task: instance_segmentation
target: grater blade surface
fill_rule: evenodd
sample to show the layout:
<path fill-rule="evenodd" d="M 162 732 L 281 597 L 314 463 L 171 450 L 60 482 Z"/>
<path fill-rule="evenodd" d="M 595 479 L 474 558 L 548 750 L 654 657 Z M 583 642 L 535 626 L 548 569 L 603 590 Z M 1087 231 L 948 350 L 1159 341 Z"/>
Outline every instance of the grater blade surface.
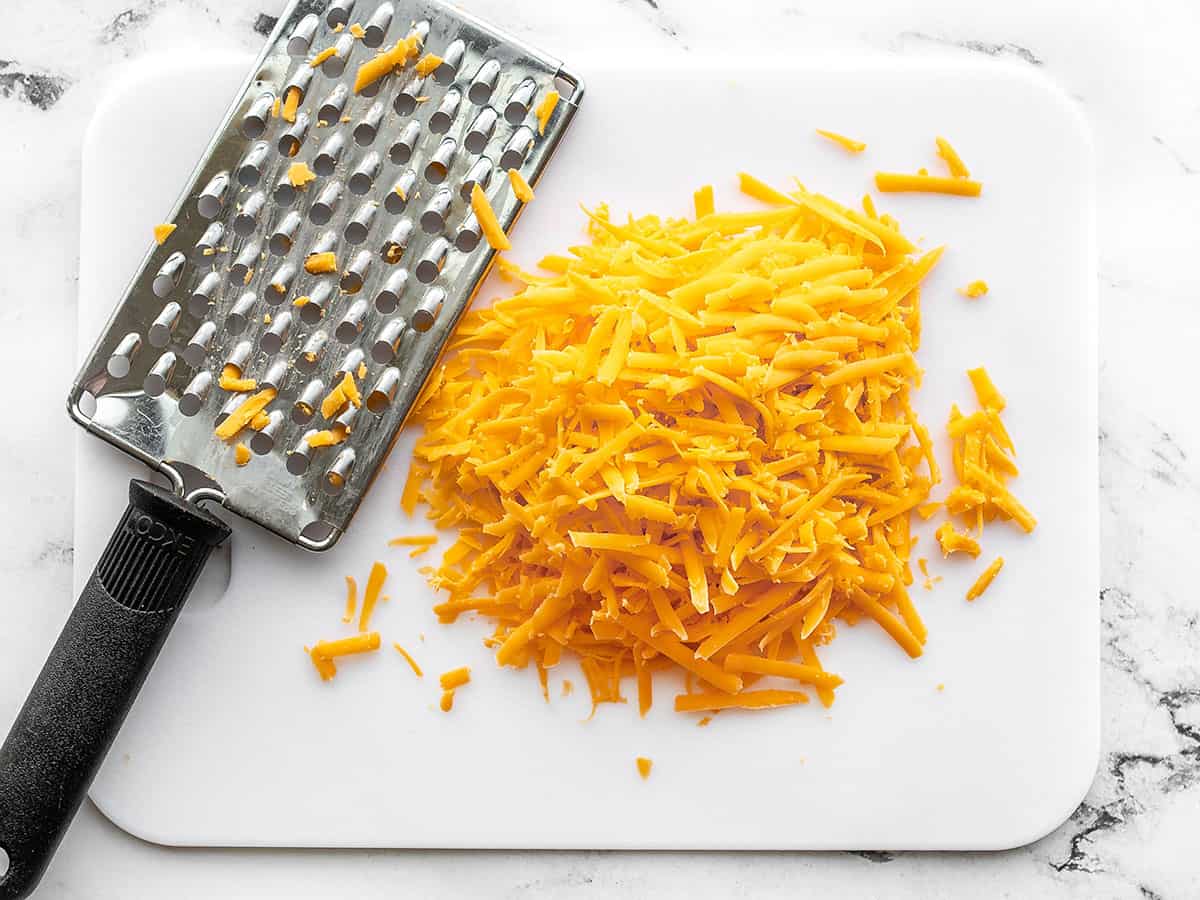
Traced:
<path fill-rule="evenodd" d="M 440 0 L 293 0 L 284 13 L 166 221 L 177 226 L 161 245 L 152 245 L 76 378 L 67 403 L 71 415 L 91 432 L 163 472 L 177 485 L 206 483 L 209 498 L 307 549 L 327 550 L 343 533 L 399 432 L 456 324 L 494 260 L 468 199 L 474 183 L 482 188 L 506 232 L 522 210 L 506 175 L 511 167 L 535 185 L 583 98 L 583 83 L 557 61 Z M 421 39 L 418 53 L 357 93 L 354 82 L 361 66 L 415 32 Z M 255 423 L 225 442 L 213 432 L 250 397 L 268 387 L 276 393 Z M 321 403 L 349 371 L 361 394 L 361 408 L 348 401 L 324 416 Z M 255 381 L 254 391 L 223 389 L 222 372 Z M 537 107 L 552 90 L 562 95 L 542 129 Z M 331 446 L 309 445 L 315 431 L 344 438 Z M 244 443 L 251 461 L 240 466 L 233 449 Z M 321 273 L 321 256 L 332 252 L 333 268 Z M 429 73 L 422 78 L 416 66 L 428 54 Z M 293 117 L 286 101 L 297 97 Z"/>

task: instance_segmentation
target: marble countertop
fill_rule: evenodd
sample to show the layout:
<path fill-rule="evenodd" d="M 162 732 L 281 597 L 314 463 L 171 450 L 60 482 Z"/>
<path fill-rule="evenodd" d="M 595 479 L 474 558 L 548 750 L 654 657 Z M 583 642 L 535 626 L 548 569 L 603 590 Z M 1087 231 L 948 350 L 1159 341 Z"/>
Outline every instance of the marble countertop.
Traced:
<path fill-rule="evenodd" d="M 155 847 L 125 835 L 86 803 L 37 896 L 61 898 L 394 896 L 400 888 L 415 896 L 794 896 L 798 890 L 835 896 L 992 897 L 1168 898 L 1200 896 L 1200 866 L 1193 847 L 1200 828 L 1200 600 L 1186 568 L 1200 512 L 1200 420 L 1180 401 L 1200 320 L 1186 268 L 1200 249 L 1200 61 L 1191 39 L 1200 29 L 1200 8 L 1187 0 L 1153 0 L 1144 4 L 1066 0 L 919 0 L 902 6 L 878 0 L 836 6 L 797 0 L 761 0 L 734 8 L 717 0 L 471 0 L 470 10 L 568 58 L 610 48 L 667 55 L 727 52 L 862 52 L 905 55 L 968 54 L 1004 57 L 1041 69 L 1079 101 L 1093 130 L 1098 162 L 1101 458 L 1103 753 L 1094 787 L 1069 821 L 1033 846 L 995 854 L 558 853 L 369 851 L 192 850 Z M 0 549 L 0 635 L 48 648 L 61 625 L 38 602 L 71 591 L 73 427 L 60 412 L 74 366 L 80 144 L 90 111 L 121 63 L 153 51 L 254 50 L 273 24 L 280 0 L 88 0 L 7 0 L 0 46 L 0 190 L 6 213 L 0 225 L 0 367 L 4 383 L 23 385 L 9 409 L 46 411 L 18 416 L 0 446 L 0 467 L 16 479 L 7 496 L 12 530 Z M 42 660 L 0 653 L 0 729 L 6 730 Z"/>

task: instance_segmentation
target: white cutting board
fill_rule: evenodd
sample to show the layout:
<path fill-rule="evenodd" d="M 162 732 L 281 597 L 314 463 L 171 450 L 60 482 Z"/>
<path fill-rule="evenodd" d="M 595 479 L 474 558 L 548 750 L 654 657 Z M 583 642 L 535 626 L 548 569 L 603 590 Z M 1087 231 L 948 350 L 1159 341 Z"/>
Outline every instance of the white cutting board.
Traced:
<path fill-rule="evenodd" d="M 950 403 L 973 404 L 964 369 L 985 363 L 1011 402 L 1006 420 L 1018 444 L 1022 474 L 1014 486 L 1041 519 L 1033 538 L 1000 524 L 987 530 L 984 550 L 1009 562 L 984 600 L 967 605 L 962 593 L 984 562 L 931 563 L 945 580 L 932 594 L 913 586 L 931 635 L 925 657 L 910 662 L 874 624 L 843 628 L 823 659 L 846 679 L 835 706 L 721 715 L 705 729 L 670 709 L 680 684 L 659 680 L 653 711 L 641 722 L 634 705 L 602 706 L 590 722 L 583 678 L 568 665 L 552 674 L 552 702 L 543 703 L 533 671 L 498 670 L 480 639 L 489 629 L 480 621 L 441 627 L 429 610 L 435 598 L 405 552 L 385 548 L 388 537 L 426 530 L 397 509 L 412 436 L 400 443 L 345 539 L 326 555 L 309 555 L 242 521 L 192 597 L 90 795 L 110 819 L 140 837 L 167 844 L 418 847 L 747 848 L 1001 848 L 1035 840 L 1069 816 L 1092 780 L 1098 749 L 1098 580 L 1095 271 L 1090 147 L 1081 118 L 1062 94 L 1028 71 L 958 62 L 916 63 L 891 59 L 752 62 L 700 59 L 671 63 L 571 60 L 589 84 L 585 102 L 533 204 L 516 227 L 513 257 L 527 265 L 582 238 L 581 202 L 665 214 L 688 214 L 693 188 L 715 182 L 720 205 L 749 206 L 735 191 L 739 169 L 786 186 L 788 176 L 851 203 L 869 188 L 873 169 L 938 170 L 932 138 L 946 134 L 986 185 L 982 200 L 907 195 L 882 199 L 911 235 L 951 247 L 925 289 L 920 412 L 940 436 Z M 80 314 L 82 344 L 97 332 L 248 67 L 249 59 L 177 59 L 141 65 L 99 107 L 84 150 Z M 80 433 L 76 510 L 76 585 L 84 581 L 123 507 L 127 480 L 144 469 Z M 344 574 L 364 578 L 374 558 L 389 561 L 388 602 L 375 616 L 387 650 L 343 663 L 334 683 L 320 683 L 301 647 L 340 634 Z M 466 663 L 475 674 L 449 715 L 437 711 L 437 673 Z M 855 158 L 813 135 L 818 126 L 867 140 L 869 151 Z M 953 290 L 978 277 L 990 282 L 992 295 L 970 303 Z M 411 650 L 428 674 L 419 682 L 389 645 L 395 639 Z M 648 782 L 634 772 L 638 755 L 655 760 Z M 936 556 L 928 528 L 916 555 Z M 571 698 L 560 697 L 564 675 L 577 685 Z M 492 282 L 480 295 L 485 301 L 505 288 Z"/>

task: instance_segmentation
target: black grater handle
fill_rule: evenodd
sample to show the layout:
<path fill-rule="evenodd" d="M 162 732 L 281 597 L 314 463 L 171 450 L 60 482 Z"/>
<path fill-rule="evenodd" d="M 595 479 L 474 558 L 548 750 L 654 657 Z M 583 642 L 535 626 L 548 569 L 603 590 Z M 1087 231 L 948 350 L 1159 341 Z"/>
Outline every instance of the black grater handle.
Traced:
<path fill-rule="evenodd" d="M 27 897 L 37 885 L 128 712 L 212 549 L 229 537 L 229 528 L 217 518 L 152 483 L 131 481 L 129 505 L 67 621 L 0 751 L 0 847 L 8 856 L 8 870 L 0 878 L 0 900 Z"/>

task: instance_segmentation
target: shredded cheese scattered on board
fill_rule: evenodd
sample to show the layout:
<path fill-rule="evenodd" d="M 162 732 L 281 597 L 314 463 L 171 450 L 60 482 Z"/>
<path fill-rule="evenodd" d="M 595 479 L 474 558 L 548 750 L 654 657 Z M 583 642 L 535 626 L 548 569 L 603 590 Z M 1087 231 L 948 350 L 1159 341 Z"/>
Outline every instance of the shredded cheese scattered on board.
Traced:
<path fill-rule="evenodd" d="M 1004 565 L 1004 557 L 997 557 L 985 569 L 967 591 L 966 596 L 967 601 L 973 601 L 984 594 Z"/>
<path fill-rule="evenodd" d="M 653 762 L 651 759 L 644 757 L 636 757 L 636 766 L 639 776 L 644 780 L 648 779 L 651 773 Z"/>
<path fill-rule="evenodd" d="M 962 177 L 929 175 L 923 172 L 917 174 L 878 172 L 875 175 L 876 188 L 882 192 L 916 192 L 937 193 L 973 197 L 979 197 L 983 188 L 981 182 Z"/>
<path fill-rule="evenodd" d="M 508 177 L 515 196 L 523 203 L 528 203 L 534 199 L 534 192 L 523 176 L 517 169 L 513 168 L 508 170 Z"/>
<path fill-rule="evenodd" d="M 550 90 L 544 96 L 535 109 L 535 113 L 537 118 L 539 134 L 544 134 L 546 127 L 551 116 L 559 101 L 560 97 L 558 91 Z"/>
<path fill-rule="evenodd" d="M 960 293 L 967 298 L 974 299 L 981 297 L 987 294 L 989 289 L 987 283 L 982 280 L 977 280 L 971 282 L 963 288 L 959 289 Z"/>
<path fill-rule="evenodd" d="M 952 177 L 970 178 L 970 171 L 952 145 L 945 139 L 939 136 L 936 140 L 937 153 L 946 163 Z"/>

